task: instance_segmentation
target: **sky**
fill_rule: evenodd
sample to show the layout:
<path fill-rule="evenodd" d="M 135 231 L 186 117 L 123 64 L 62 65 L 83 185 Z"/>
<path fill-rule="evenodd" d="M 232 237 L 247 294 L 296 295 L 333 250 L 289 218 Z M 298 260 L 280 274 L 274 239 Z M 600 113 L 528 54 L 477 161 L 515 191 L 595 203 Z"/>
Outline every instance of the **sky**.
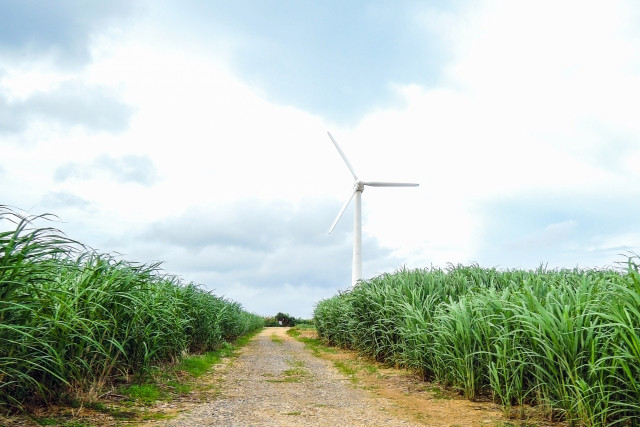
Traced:
<path fill-rule="evenodd" d="M 56 227 L 77 241 L 132 262 L 162 262 L 163 270 L 237 302 L 250 312 L 268 316 L 280 312 L 309 319 L 317 302 L 350 288 L 354 209 L 351 205 L 331 235 L 328 229 L 352 190 L 353 178 L 326 133 L 331 131 L 362 180 L 416 182 L 418 188 L 367 188 L 363 194 L 363 278 L 399 270 L 469 264 L 506 269 L 609 267 L 640 251 L 640 3 L 633 1 L 338 1 L 308 2 L 294 1 L 126 0 L 109 2 L 0 0 L 0 202 L 32 216 L 49 212 L 60 217 Z"/>

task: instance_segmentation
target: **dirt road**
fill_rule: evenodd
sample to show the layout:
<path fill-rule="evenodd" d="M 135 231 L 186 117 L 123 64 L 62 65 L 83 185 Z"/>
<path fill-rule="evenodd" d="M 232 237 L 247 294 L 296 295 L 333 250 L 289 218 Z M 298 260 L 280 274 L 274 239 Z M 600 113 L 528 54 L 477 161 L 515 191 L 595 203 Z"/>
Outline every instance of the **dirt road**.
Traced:
<path fill-rule="evenodd" d="M 173 426 L 215 425 L 220 426 L 414 426 L 422 425 L 437 426 L 500 426 L 501 413 L 494 407 L 484 406 L 461 400 L 456 401 L 446 398 L 431 398 L 427 395 L 417 396 L 404 389 L 408 385 L 396 379 L 383 387 L 365 382 L 354 383 L 353 379 L 336 368 L 336 360 L 342 356 L 336 355 L 333 361 L 314 356 L 304 345 L 286 334 L 286 328 L 267 328 L 244 348 L 242 354 L 221 372 L 220 394 L 208 403 L 200 405 L 166 424 Z M 385 378 L 385 373 L 377 373 L 377 378 Z"/>

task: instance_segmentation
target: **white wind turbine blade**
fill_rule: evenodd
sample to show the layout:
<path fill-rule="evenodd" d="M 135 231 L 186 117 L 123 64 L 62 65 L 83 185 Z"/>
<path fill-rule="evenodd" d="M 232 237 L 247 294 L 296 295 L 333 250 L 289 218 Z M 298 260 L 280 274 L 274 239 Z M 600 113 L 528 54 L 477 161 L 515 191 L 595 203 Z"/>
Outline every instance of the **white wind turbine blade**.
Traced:
<path fill-rule="evenodd" d="M 331 132 L 327 132 L 331 140 L 336 148 L 348 167 L 353 176 L 355 180 L 359 180 L 352 166 L 346 156 L 341 149 L 338 144 L 330 133 Z"/>
<path fill-rule="evenodd" d="M 349 204 L 357 191 L 357 187 L 355 187 L 353 192 L 351 194 L 347 201 L 345 202 L 340 211 L 329 230 L 329 234 L 333 231 L 338 222 L 346 210 Z"/>
<path fill-rule="evenodd" d="M 363 184 L 367 186 L 380 187 L 415 187 L 420 185 L 416 183 L 406 183 L 384 182 L 363 182 Z"/>

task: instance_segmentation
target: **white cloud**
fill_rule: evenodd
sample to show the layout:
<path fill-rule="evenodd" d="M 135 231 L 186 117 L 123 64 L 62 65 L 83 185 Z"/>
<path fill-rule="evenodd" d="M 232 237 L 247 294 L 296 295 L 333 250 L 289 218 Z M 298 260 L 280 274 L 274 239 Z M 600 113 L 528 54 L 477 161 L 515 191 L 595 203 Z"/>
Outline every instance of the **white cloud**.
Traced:
<path fill-rule="evenodd" d="M 441 15 L 448 24 L 438 27 L 452 43 L 453 60 L 443 84 L 435 88 L 426 88 L 415 85 L 396 86 L 406 102 L 403 109 L 381 110 L 366 117 L 351 136 L 360 142 L 360 150 L 380 153 L 385 162 L 381 169 L 395 169 L 394 177 L 412 172 L 421 181 L 420 194 L 402 194 L 409 200 L 400 202 L 395 195 L 386 204 L 380 200 L 375 208 L 370 206 L 370 226 L 404 214 L 393 213 L 395 206 L 407 207 L 411 219 L 376 233 L 409 258 L 431 259 L 440 264 L 445 256 L 451 263 L 481 257 L 477 238 L 488 238 L 481 231 L 486 221 L 475 206 L 481 201 L 543 191 L 553 193 L 624 192 L 623 188 L 638 182 L 638 169 L 631 166 L 640 151 L 640 128 L 636 119 L 640 89 L 638 70 L 638 33 L 633 24 L 638 8 L 628 3 L 616 3 L 619 9 L 597 3 L 542 3 L 528 4 L 500 2 L 473 6 L 460 16 Z M 400 240 L 399 235 L 409 236 L 412 230 L 417 238 Z M 441 24 L 431 18 L 425 24 L 433 27 Z M 394 168 L 394 159 L 402 165 Z"/>
<path fill-rule="evenodd" d="M 353 179 L 325 133 L 331 130 L 362 179 L 419 182 L 421 187 L 401 189 L 368 188 L 363 196 L 365 274 L 374 275 L 405 265 L 415 267 L 477 261 L 514 267 L 552 260 L 572 267 L 576 262 L 609 263 L 615 247 L 638 247 L 632 224 L 638 210 L 635 201 L 640 182 L 640 123 L 637 119 L 640 94 L 640 57 L 635 3 L 553 3 L 473 2 L 458 10 L 430 11 L 416 18 L 446 51 L 428 70 L 439 79 L 409 83 L 406 74 L 393 74 L 381 90 L 394 92 L 393 100 L 342 127 L 325 116 L 269 101 L 274 95 L 235 74 L 232 61 L 239 47 L 222 32 L 213 40 L 210 33 L 165 28 L 153 13 L 129 27 L 93 35 L 90 47 L 92 62 L 75 69 L 57 69 L 49 57 L 11 64 L 0 70 L 0 94 L 10 106 L 62 88 L 104 88 L 115 104 L 131 110 L 123 133 L 97 132 L 89 126 L 73 126 L 73 120 L 32 121 L 2 141 L 0 190 L 8 202 L 41 214 L 41 209 L 61 209 L 67 234 L 101 250 L 122 252 L 138 261 L 163 259 L 168 270 L 209 285 L 258 312 L 293 311 L 297 300 L 307 310 L 312 300 L 349 282 L 351 210 L 344 217 L 335 236 L 325 234 L 351 188 Z M 267 240 L 269 251 L 261 252 L 250 242 L 251 234 Z M 614 213 L 621 210 L 629 211 L 628 220 Z M 82 116 L 69 109 L 71 118 Z M 428 55 L 429 49 L 412 54 Z"/>

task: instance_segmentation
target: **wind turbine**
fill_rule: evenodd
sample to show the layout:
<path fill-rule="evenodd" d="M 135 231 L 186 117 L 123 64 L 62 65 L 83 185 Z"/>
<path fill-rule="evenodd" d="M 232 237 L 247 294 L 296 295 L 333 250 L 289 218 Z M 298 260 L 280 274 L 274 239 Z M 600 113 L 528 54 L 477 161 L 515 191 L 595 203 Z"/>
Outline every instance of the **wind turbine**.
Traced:
<path fill-rule="evenodd" d="M 356 174 L 351 164 L 329 131 L 327 132 L 331 140 L 346 164 L 351 173 L 354 178 L 353 190 L 350 197 L 344 204 L 329 230 L 329 234 L 333 231 L 336 225 L 344 213 L 352 199 L 355 197 L 354 216 L 354 236 L 352 266 L 352 286 L 353 288 L 362 277 L 362 259 L 361 255 L 362 243 L 361 204 L 361 196 L 365 186 L 378 187 L 414 187 L 420 185 L 416 183 L 376 182 L 371 182 L 360 180 Z"/>

